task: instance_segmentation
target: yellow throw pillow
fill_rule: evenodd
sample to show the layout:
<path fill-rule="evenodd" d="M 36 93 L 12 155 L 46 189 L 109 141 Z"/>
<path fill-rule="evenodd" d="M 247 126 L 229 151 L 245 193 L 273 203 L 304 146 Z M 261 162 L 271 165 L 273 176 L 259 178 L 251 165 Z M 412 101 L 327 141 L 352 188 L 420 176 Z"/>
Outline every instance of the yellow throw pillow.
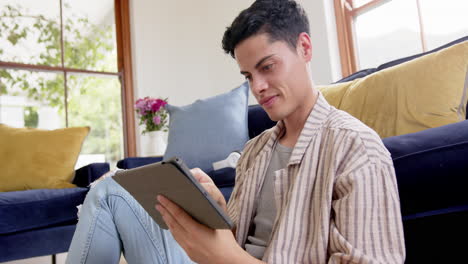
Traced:
<path fill-rule="evenodd" d="M 334 106 L 351 114 L 376 131 L 382 138 L 416 132 L 426 129 L 440 126 L 465 120 L 468 88 L 464 83 L 468 73 L 468 40 L 441 50 L 372 74 L 363 78 L 348 82 L 319 87 L 325 98 Z"/>
<path fill-rule="evenodd" d="M 90 129 L 89 127 L 77 127 L 52 130 L 45 130 L 26 128 L 14 128 L 0 123 L 0 191 L 15 191 L 32 189 L 51 188 L 68 188 L 77 187 L 71 183 L 74 176 L 74 167 L 81 149 L 82 144 Z"/>
<path fill-rule="evenodd" d="M 333 84 L 329 85 L 317 86 L 317 88 L 323 95 L 326 98 L 327 102 L 339 109 L 341 109 L 342 102 L 345 95 L 352 84 L 359 80 L 360 79 L 354 79 L 356 80 L 346 82 Z"/>

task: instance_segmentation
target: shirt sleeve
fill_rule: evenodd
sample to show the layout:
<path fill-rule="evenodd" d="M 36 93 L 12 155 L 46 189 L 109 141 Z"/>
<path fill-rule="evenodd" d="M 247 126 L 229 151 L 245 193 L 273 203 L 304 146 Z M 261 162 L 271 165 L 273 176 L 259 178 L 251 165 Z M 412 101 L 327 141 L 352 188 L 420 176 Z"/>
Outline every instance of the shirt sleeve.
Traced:
<path fill-rule="evenodd" d="M 330 225 L 329 263 L 404 263 L 405 255 L 404 239 L 399 197 L 394 169 L 392 165 L 368 162 L 367 164 L 350 172 L 337 177 L 333 192 L 331 220 Z"/>

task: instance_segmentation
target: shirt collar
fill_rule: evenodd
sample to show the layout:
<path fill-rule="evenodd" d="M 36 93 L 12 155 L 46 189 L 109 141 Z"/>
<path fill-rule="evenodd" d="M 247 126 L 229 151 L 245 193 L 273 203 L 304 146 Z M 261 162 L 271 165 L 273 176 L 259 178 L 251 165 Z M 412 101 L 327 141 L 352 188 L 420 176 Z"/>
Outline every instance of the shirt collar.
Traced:
<path fill-rule="evenodd" d="M 316 102 L 305 123 L 300 135 L 292 152 L 288 165 L 292 165 L 300 163 L 311 140 L 318 132 L 320 130 L 330 111 L 331 107 L 324 97 L 321 92 L 318 92 L 318 97 Z M 271 151 L 281 135 L 283 134 L 285 128 L 282 120 L 276 123 L 278 124 L 274 127 L 273 132 L 266 145 L 265 149 Z"/>

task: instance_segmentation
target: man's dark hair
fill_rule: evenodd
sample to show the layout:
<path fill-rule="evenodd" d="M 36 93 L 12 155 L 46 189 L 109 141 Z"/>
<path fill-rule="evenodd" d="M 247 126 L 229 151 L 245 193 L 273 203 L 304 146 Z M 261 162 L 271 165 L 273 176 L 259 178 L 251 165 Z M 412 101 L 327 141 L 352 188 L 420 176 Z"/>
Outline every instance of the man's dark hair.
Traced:
<path fill-rule="evenodd" d="M 244 40 L 254 35 L 265 33 L 268 34 L 271 42 L 278 41 L 285 41 L 295 52 L 298 37 L 300 33 L 305 32 L 309 34 L 309 24 L 307 16 L 304 10 L 299 4 L 292 0 L 257 0 L 248 8 L 242 11 L 234 21 L 231 26 L 227 28 L 223 36 L 222 45 L 225 52 L 235 58 L 234 50 L 237 45 Z"/>

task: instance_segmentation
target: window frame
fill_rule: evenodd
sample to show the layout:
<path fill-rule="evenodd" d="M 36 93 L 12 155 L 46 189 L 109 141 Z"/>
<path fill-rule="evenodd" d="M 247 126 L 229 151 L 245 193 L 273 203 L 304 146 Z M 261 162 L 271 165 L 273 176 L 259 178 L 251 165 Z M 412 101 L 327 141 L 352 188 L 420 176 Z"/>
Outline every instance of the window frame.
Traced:
<path fill-rule="evenodd" d="M 354 21 L 356 17 L 365 12 L 368 12 L 391 0 L 371 0 L 367 3 L 361 6 L 355 7 L 352 0 L 334 0 L 334 5 L 336 22 L 338 43 L 340 55 L 342 77 L 348 76 L 358 71 L 358 67 L 357 63 L 358 59 L 356 49 L 357 45 L 355 35 Z M 420 0 L 412 0 L 416 1 L 420 33 L 420 38 L 423 52 L 427 51 L 426 41 L 420 5 Z"/>
<path fill-rule="evenodd" d="M 121 84 L 121 96 L 123 131 L 124 157 L 131 157 L 136 156 L 135 118 L 133 110 L 134 93 L 133 84 L 132 59 L 131 48 L 130 21 L 130 15 L 129 0 L 114 0 L 114 7 L 116 28 L 117 60 L 117 72 L 96 71 L 65 67 L 64 60 L 63 14 L 63 5 L 62 0 L 57 0 L 60 4 L 61 50 L 61 66 L 56 66 L 40 65 L 23 63 L 0 61 L 0 68 L 5 69 L 25 70 L 37 72 L 52 72 L 64 75 L 64 98 L 68 97 L 67 77 L 68 73 L 78 73 L 90 76 L 114 76 L 118 77 Z M 68 111 L 67 100 L 64 100 L 65 111 Z M 68 128 L 68 117 L 66 114 L 66 125 Z"/>

